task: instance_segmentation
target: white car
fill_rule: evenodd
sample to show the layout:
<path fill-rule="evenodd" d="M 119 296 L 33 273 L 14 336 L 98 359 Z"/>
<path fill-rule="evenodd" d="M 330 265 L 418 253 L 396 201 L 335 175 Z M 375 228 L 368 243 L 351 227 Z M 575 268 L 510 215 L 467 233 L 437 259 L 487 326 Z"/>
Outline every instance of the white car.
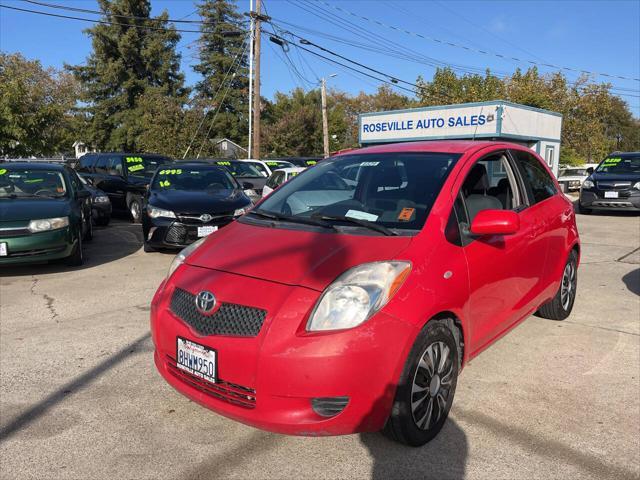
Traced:
<path fill-rule="evenodd" d="M 586 164 L 586 165 L 575 167 L 568 167 L 560 168 L 558 175 L 558 181 L 560 185 L 564 185 L 564 191 L 566 192 L 579 190 L 584 181 L 589 175 L 588 168 L 595 168 L 598 164 Z"/>
<path fill-rule="evenodd" d="M 289 168 L 283 168 L 275 170 L 268 179 L 263 189 L 262 193 L 262 197 L 266 196 L 272 192 L 281 185 L 287 181 L 294 176 L 305 170 L 305 168 L 297 167 L 291 167 Z"/>
<path fill-rule="evenodd" d="M 271 168 L 264 162 L 259 160 L 251 159 L 238 159 L 243 162 L 250 163 L 265 177 L 269 177 L 273 172 Z"/>

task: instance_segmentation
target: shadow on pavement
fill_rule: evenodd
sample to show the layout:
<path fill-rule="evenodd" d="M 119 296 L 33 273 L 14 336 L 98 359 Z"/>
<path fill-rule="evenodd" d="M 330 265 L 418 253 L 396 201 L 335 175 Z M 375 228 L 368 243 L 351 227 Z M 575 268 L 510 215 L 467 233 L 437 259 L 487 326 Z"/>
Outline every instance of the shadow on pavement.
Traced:
<path fill-rule="evenodd" d="M 63 260 L 55 262 L 9 266 L 0 268 L 0 276 L 5 277 L 12 277 L 75 271 L 90 268 L 121 259 L 134 253 L 142 247 L 142 228 L 140 224 L 134 224 L 125 220 L 112 220 L 111 224 L 105 227 L 94 227 L 93 234 L 93 240 L 83 243 L 85 262 L 81 267 L 70 267 L 65 265 Z"/>
<path fill-rule="evenodd" d="M 630 291 L 636 295 L 640 296 L 640 267 L 623 276 L 622 280 Z"/>

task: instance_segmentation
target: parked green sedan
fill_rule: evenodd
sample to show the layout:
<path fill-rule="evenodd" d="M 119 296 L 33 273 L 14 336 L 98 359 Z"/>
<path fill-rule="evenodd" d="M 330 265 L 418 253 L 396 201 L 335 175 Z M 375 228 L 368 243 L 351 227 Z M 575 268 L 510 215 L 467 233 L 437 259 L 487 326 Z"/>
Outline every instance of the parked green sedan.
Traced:
<path fill-rule="evenodd" d="M 76 173 L 71 169 L 62 165 L 22 162 L 24 163 L 0 163 L 0 266 L 11 264 L 40 262 L 52 260 L 65 259 L 69 265 L 81 265 L 83 261 L 82 242 L 92 238 L 90 193 L 84 187 Z"/>

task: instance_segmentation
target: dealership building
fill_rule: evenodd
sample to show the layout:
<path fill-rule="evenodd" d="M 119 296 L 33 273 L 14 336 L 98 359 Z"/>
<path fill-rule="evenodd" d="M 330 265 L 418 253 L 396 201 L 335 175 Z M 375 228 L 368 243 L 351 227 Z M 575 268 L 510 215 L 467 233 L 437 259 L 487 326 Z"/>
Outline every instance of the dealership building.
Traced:
<path fill-rule="evenodd" d="M 502 140 L 525 145 L 539 154 L 547 163 L 554 173 L 558 175 L 562 118 L 559 113 L 500 100 L 486 102 L 470 103 L 381 112 L 364 113 L 359 116 L 359 141 L 362 146 L 369 146 L 374 144 L 447 139 Z"/>

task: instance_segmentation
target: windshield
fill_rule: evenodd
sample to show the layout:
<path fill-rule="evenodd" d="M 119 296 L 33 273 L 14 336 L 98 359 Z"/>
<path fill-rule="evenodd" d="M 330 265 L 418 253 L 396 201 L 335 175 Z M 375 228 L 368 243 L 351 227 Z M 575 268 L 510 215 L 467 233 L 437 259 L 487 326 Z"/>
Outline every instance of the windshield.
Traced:
<path fill-rule="evenodd" d="M 125 156 L 125 164 L 129 175 L 138 176 L 152 176 L 160 165 L 167 163 L 168 159 L 160 157 L 151 157 L 143 155 L 139 155 L 135 156 Z"/>
<path fill-rule="evenodd" d="M 269 173 L 267 169 L 262 163 L 256 162 L 252 162 L 251 164 L 254 168 L 260 172 L 261 176 L 265 177 L 269 177 Z"/>
<path fill-rule="evenodd" d="M 631 173 L 636 174 L 640 173 L 640 155 L 634 156 L 616 156 L 608 157 L 597 167 L 596 172 L 604 173 L 623 174 L 629 174 Z"/>
<path fill-rule="evenodd" d="M 246 162 L 234 161 L 216 161 L 215 164 L 227 168 L 231 173 L 233 175 L 237 177 L 265 177 L 260 172 L 255 166 L 256 164 Z"/>
<path fill-rule="evenodd" d="M 295 166 L 291 163 L 286 161 L 266 160 L 264 162 L 267 166 L 273 170 L 285 168 L 294 168 Z"/>
<path fill-rule="evenodd" d="M 151 189 L 158 190 L 179 190 L 202 191 L 232 189 L 236 188 L 235 182 L 228 172 L 221 168 L 215 167 L 198 166 L 191 168 L 186 167 L 180 168 L 162 168 L 156 175 L 152 184 Z"/>
<path fill-rule="evenodd" d="M 4 168 L 0 167 L 0 198 L 7 197 L 15 198 L 20 197 L 65 197 L 67 190 L 63 174 L 58 171 L 50 171 L 37 169 L 21 168 Z"/>
<path fill-rule="evenodd" d="M 422 228 L 430 210 L 448 174 L 460 155 L 440 153 L 385 153 L 342 156 L 326 160 L 299 174 L 283 185 L 261 203 L 258 211 L 295 218 L 320 219 L 339 226 L 354 227 L 354 220 L 364 221 L 375 226 L 392 229 L 401 234 L 409 234 Z"/>

